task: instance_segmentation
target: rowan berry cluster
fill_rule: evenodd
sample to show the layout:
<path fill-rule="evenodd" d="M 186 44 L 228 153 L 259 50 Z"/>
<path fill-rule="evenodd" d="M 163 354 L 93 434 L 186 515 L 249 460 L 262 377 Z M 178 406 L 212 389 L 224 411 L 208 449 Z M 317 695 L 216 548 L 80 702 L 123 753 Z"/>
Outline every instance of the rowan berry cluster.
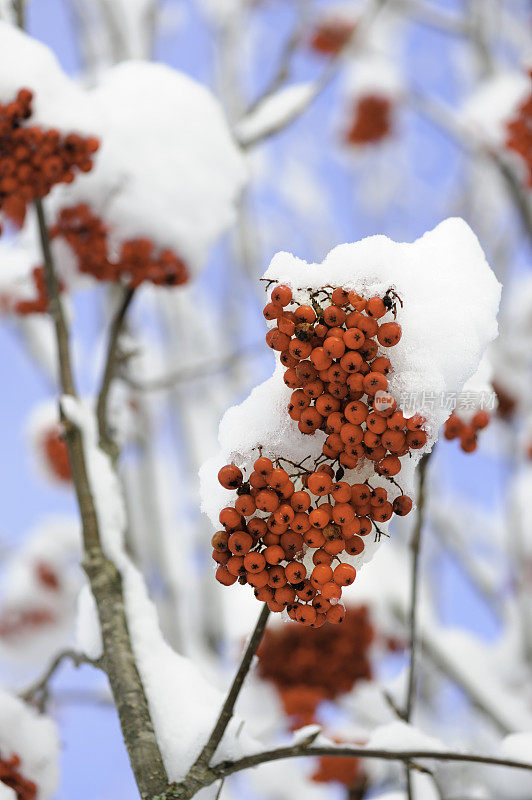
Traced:
<path fill-rule="evenodd" d="M 392 129 L 392 101 L 383 95 L 371 94 L 359 98 L 352 110 L 352 116 L 344 136 L 344 144 L 360 146 L 380 141 L 388 136 Z"/>
<path fill-rule="evenodd" d="M 347 44 L 353 35 L 357 24 L 353 21 L 338 16 L 320 20 L 316 26 L 311 36 L 310 43 L 311 48 L 318 53 L 328 56 L 336 56 Z"/>
<path fill-rule="evenodd" d="M 465 422 L 456 412 L 452 413 L 446 422 L 444 428 L 444 435 L 447 440 L 459 439 L 461 449 L 466 453 L 471 453 L 476 450 L 478 443 L 478 432 L 487 427 L 490 421 L 490 416 L 488 412 L 484 410 L 478 410 L 473 416 L 469 422 Z"/>
<path fill-rule="evenodd" d="M 519 108 L 516 114 L 507 124 L 507 131 L 506 146 L 511 150 L 519 154 L 523 160 L 527 171 L 527 185 L 532 188 L 532 94 L 530 94 Z M 530 75 L 532 78 L 532 69 Z"/>
<path fill-rule="evenodd" d="M 221 486 L 236 493 L 235 503 L 221 510 L 219 520 L 223 527 L 212 538 L 213 558 L 219 565 L 215 576 L 223 585 L 250 584 L 259 600 L 267 603 L 272 612 L 286 611 L 291 619 L 318 629 L 326 622 L 341 623 L 346 611 L 340 603 L 343 588 L 355 581 L 356 567 L 340 560 L 340 555 L 357 556 L 364 550 L 364 537 L 374 531 L 377 540 L 383 535 L 378 523 L 386 523 L 394 514 L 405 516 L 412 508 L 412 499 L 404 494 L 394 478 L 401 470 L 400 458 L 425 445 L 428 438 L 422 428 L 425 420 L 418 415 L 406 419 L 387 390 L 391 361 L 378 350 L 395 346 L 401 338 L 401 326 L 395 321 L 397 295 L 390 290 L 382 297 L 365 298 L 341 288 L 326 287 L 311 294 L 311 306 L 296 303 L 288 286 L 276 286 L 264 311 L 265 317 L 278 323 L 266 336 L 267 344 L 279 353 L 285 369 L 284 381 L 293 391 L 287 412 L 303 434 L 312 435 L 319 430 L 326 433 L 321 456 L 310 466 L 279 457 L 273 461 L 260 453 L 247 477 L 236 464 L 226 464 L 217 475 Z M 358 467 L 365 463 L 372 464 L 375 473 L 389 481 L 394 497 L 382 486 L 344 481 L 345 470 Z M 391 312 L 394 320 L 377 322 Z"/>
<path fill-rule="evenodd" d="M 37 796 L 37 787 L 34 782 L 26 779 L 21 773 L 19 769 L 21 763 L 18 755 L 13 754 L 4 759 L 0 753 L 0 782 L 13 791 L 17 800 L 36 800 Z"/>
<path fill-rule="evenodd" d="M 158 249 L 152 240 L 147 238 L 139 238 L 124 242 L 116 255 L 112 254 L 108 239 L 109 231 L 104 222 L 94 214 L 86 203 L 61 210 L 56 223 L 50 231 L 51 238 L 61 238 L 66 241 L 76 255 L 79 271 L 101 281 L 122 281 L 135 288 L 145 281 L 162 286 L 175 286 L 185 284 L 189 278 L 189 273 L 186 265 L 182 259 L 169 249 Z"/>
<path fill-rule="evenodd" d="M 75 133 L 64 135 L 55 129 L 45 130 L 39 126 L 26 124 L 32 114 L 33 92 L 23 87 L 14 100 L 6 104 L 0 104 L 0 151 L 2 155 L 0 162 L 0 210 L 18 225 L 23 225 L 28 204 L 36 199 L 45 197 L 56 183 L 72 183 L 77 170 L 88 173 L 92 167 L 92 157 L 100 145 L 95 137 L 85 138 Z"/>
<path fill-rule="evenodd" d="M 276 686 L 288 716 L 292 718 L 295 728 L 316 721 L 316 707 L 324 700 L 331 700 L 351 690 L 358 681 L 372 679 L 370 649 L 375 637 L 374 629 L 366 606 L 354 606 L 349 608 L 349 612 L 343 625 L 337 628 L 326 626 L 312 633 L 299 625 L 286 625 L 266 631 L 258 651 L 259 675 Z M 327 669 L 323 669 L 324 653 L 327 658 Z"/>
<path fill-rule="evenodd" d="M 43 432 L 39 439 L 38 445 L 41 449 L 47 466 L 57 480 L 66 483 L 71 481 L 72 475 L 67 445 L 60 426 L 55 425 Z"/>
<path fill-rule="evenodd" d="M 324 456 L 351 470 L 367 460 L 373 461 L 376 474 L 392 478 L 401 471 L 401 457 L 425 446 L 428 437 L 422 427 L 426 420 L 418 414 L 406 419 L 388 389 L 388 375 L 392 370 L 392 363 L 384 353 L 399 343 L 403 331 L 396 319 L 398 296 L 390 289 L 383 297 L 375 296 L 367 299 L 353 291 L 328 286 L 311 295 L 311 306 L 294 303 L 291 289 L 286 286 L 277 286 L 263 312 L 267 320 L 276 320 L 277 326 L 268 332 L 266 339 L 269 346 L 280 353 L 280 359 L 285 368 L 284 381 L 293 391 L 289 408 L 289 416 L 297 422 L 301 433 L 312 435 L 319 429 L 329 434 L 323 446 Z M 395 509 L 379 490 L 380 521 L 386 521 L 394 511 L 399 514 L 407 513 L 410 509 L 407 499 L 398 499 Z M 391 313 L 395 319 L 383 321 Z"/>

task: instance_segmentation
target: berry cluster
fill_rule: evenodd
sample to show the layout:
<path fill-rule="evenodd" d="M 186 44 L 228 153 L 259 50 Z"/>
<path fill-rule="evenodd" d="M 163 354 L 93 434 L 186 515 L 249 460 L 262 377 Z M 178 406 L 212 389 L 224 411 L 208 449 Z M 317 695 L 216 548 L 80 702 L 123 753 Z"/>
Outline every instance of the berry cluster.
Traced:
<path fill-rule="evenodd" d="M 17 800 L 36 800 L 37 796 L 37 787 L 34 782 L 26 779 L 21 773 L 19 769 L 21 763 L 18 755 L 13 754 L 8 758 L 3 758 L 0 753 L 0 782 L 10 788 L 14 793 Z"/>
<path fill-rule="evenodd" d="M 13 101 L 0 106 L 0 151 L 2 155 L 0 162 L 0 210 L 18 225 L 23 225 L 27 206 L 33 200 L 45 197 L 56 183 L 72 183 L 77 170 L 88 173 L 92 167 L 92 157 L 100 145 L 95 137 L 85 138 L 77 134 L 63 135 L 55 129 L 45 130 L 38 126 L 25 124 L 32 114 L 33 93 L 28 89 L 21 89 Z"/>
<path fill-rule="evenodd" d="M 350 123 L 344 135 L 344 144 L 360 146 L 380 141 L 388 136 L 392 129 L 392 104 L 389 98 L 381 95 L 371 94 L 359 98 L 353 109 Z"/>
<path fill-rule="evenodd" d="M 444 435 L 447 440 L 459 439 L 461 449 L 466 453 L 471 453 L 476 450 L 478 443 L 478 432 L 487 427 L 490 421 L 490 416 L 488 412 L 484 410 L 478 410 L 473 416 L 468 424 L 454 411 L 447 420 L 444 427 Z"/>
<path fill-rule="evenodd" d="M 524 161 L 527 172 L 527 185 L 532 188 L 532 94 L 530 94 L 519 108 L 516 114 L 507 124 L 507 131 L 506 146 L 511 150 L 519 154 Z M 532 70 L 529 75 L 532 77 Z"/>
<path fill-rule="evenodd" d="M 13 312 L 21 316 L 25 316 L 36 313 L 47 313 L 48 309 L 49 301 L 44 271 L 44 267 L 35 267 L 32 272 L 32 281 L 35 288 L 36 296 L 30 300 L 19 300 L 13 306 Z"/>
<path fill-rule="evenodd" d="M 274 289 L 264 311 L 265 318 L 278 324 L 267 333 L 266 340 L 270 347 L 280 353 L 280 359 L 285 368 L 284 381 L 293 391 L 288 414 L 296 421 L 301 432 L 312 435 L 319 429 L 329 434 L 323 446 L 324 456 L 351 470 L 367 460 L 374 462 L 375 473 L 392 478 L 401 471 L 401 457 L 425 446 L 428 437 L 423 429 L 425 419 L 418 414 L 406 419 L 388 389 L 388 375 L 392 370 L 391 360 L 383 353 L 398 344 L 402 335 L 401 327 L 396 320 L 396 301 L 401 301 L 391 289 L 383 297 L 375 296 L 367 299 L 354 292 L 339 288 L 326 287 L 311 295 L 312 306 L 294 303 L 291 288 L 281 285 Z M 392 507 L 385 497 L 378 502 L 390 514 L 380 518 L 383 522 L 391 517 Z M 395 513 L 408 513 L 407 500 L 400 499 Z M 394 320 L 382 321 L 391 312 Z"/>
<path fill-rule="evenodd" d="M 324 19 L 319 22 L 312 33 L 310 41 L 310 47 L 318 53 L 328 56 L 337 56 L 347 44 L 353 35 L 356 27 L 356 22 L 338 16 L 328 19 Z"/>
<path fill-rule="evenodd" d="M 425 445 L 428 437 L 422 428 L 425 420 L 418 415 L 406 419 L 387 390 L 391 361 L 378 350 L 393 347 L 401 339 L 401 327 L 395 320 L 397 295 L 392 291 L 367 299 L 341 288 L 325 287 L 311 294 L 311 305 L 297 304 L 289 287 L 278 284 L 264 310 L 265 317 L 278 323 L 266 336 L 267 344 L 279 353 L 285 369 L 284 381 L 293 391 L 287 412 L 303 434 L 312 435 L 319 430 L 327 434 L 321 454 L 310 467 L 307 458 L 298 464 L 280 456 L 273 461 L 260 453 L 247 477 L 236 464 L 226 464 L 218 473 L 221 486 L 236 493 L 235 503 L 221 510 L 219 520 L 223 528 L 212 537 L 213 557 L 218 564 L 216 579 L 226 586 L 238 582 L 251 585 L 258 600 L 266 602 L 273 613 L 286 609 L 290 618 L 310 627 L 320 628 L 325 622 L 340 623 L 346 613 L 340 602 L 343 588 L 353 583 L 357 574 L 354 565 L 340 561 L 340 555 L 357 556 L 364 550 L 364 537 L 374 530 L 377 540 L 384 534 L 378 524 L 409 513 L 413 503 L 393 478 L 401 471 L 401 457 Z M 346 468 L 351 469 L 371 463 L 376 474 L 390 482 L 390 488 L 401 492 L 394 497 L 382 486 L 372 486 L 369 481 L 353 483 L 343 480 Z M 394 313 L 394 321 L 377 322 L 390 312 Z"/>
<path fill-rule="evenodd" d="M 72 474 L 67 445 L 63 435 L 62 427 L 58 425 L 54 425 L 43 432 L 38 443 L 44 457 L 46 465 L 51 471 L 54 477 L 60 482 L 67 483 L 72 480 Z"/>
<path fill-rule="evenodd" d="M 280 695 L 287 715 L 291 717 L 295 728 L 316 721 L 316 708 L 322 700 L 331 700 L 351 690 L 358 681 L 371 679 L 372 673 L 370 658 L 370 648 L 374 639 L 374 629 L 366 606 L 351 607 L 344 624 L 338 628 L 324 627 L 312 634 L 303 627 L 290 624 L 266 631 L 258 651 L 260 677 L 274 683 Z M 323 668 L 324 653 L 327 659 L 327 669 Z"/>
<path fill-rule="evenodd" d="M 158 250 L 151 239 L 143 238 L 128 240 L 122 244 L 117 255 L 112 255 L 108 240 L 109 230 L 101 219 L 94 215 L 87 205 L 81 204 L 74 207 L 63 209 L 50 233 L 53 238 L 61 238 L 66 241 L 76 255 L 79 271 L 101 281 L 122 281 L 135 288 L 145 281 L 162 286 L 175 286 L 185 284 L 189 278 L 189 273 L 186 265 L 180 257 L 170 250 Z"/>

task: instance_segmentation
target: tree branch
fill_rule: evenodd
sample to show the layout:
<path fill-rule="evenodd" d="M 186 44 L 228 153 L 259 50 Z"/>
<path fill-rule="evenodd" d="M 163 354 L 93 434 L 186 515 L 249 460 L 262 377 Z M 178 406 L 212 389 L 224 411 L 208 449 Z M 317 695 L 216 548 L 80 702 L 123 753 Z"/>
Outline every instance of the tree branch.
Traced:
<path fill-rule="evenodd" d="M 368 0 L 355 29 L 350 39 L 337 55 L 331 59 L 321 74 L 317 79 L 305 100 L 287 112 L 283 118 L 266 127 L 255 136 L 245 137 L 239 141 L 244 150 L 254 146 L 283 130 L 303 114 L 332 82 L 341 69 L 343 56 L 348 53 L 350 57 L 364 44 L 366 34 L 388 0 Z M 270 100 L 271 94 L 267 94 L 260 103 L 253 105 L 256 112 L 262 103 Z M 245 122 L 245 115 L 239 122 Z"/>
<path fill-rule="evenodd" d="M 430 454 L 426 453 L 421 458 L 418 468 L 418 480 L 417 513 L 410 543 L 412 562 L 409 613 L 410 643 L 410 659 L 406 702 L 404 716 L 405 721 L 410 721 L 415 697 L 415 686 L 417 674 L 417 621 L 419 586 L 419 568 L 421 537 L 424 523 L 426 507 L 426 495 L 425 490 L 426 472 Z"/>
<path fill-rule="evenodd" d="M 44 711 L 49 695 L 49 683 L 59 668 L 66 660 L 70 660 L 76 668 L 83 664 L 89 664 L 97 668 L 100 667 L 100 662 L 89 658 L 83 653 L 68 649 L 58 653 L 40 678 L 23 690 L 18 693 L 20 698 L 26 702 L 30 702 L 35 701 L 37 706 L 42 713 Z"/>
<path fill-rule="evenodd" d="M 251 665 L 252 660 L 257 650 L 263 635 L 270 613 L 268 606 L 264 604 L 252 634 L 249 639 L 238 669 L 219 715 L 218 719 L 212 731 L 208 741 L 204 747 L 192 769 L 209 765 L 233 715 L 235 705 Z"/>
<path fill-rule="evenodd" d="M 102 664 L 107 674 L 120 721 L 122 732 L 141 797 L 146 800 L 166 789 L 168 779 L 156 738 L 144 690 L 134 657 L 128 628 L 123 595 L 122 578 L 115 565 L 106 558 L 101 545 L 99 525 L 87 469 L 84 445 L 81 431 L 60 411 L 64 425 L 75 490 L 81 517 L 84 552 L 82 565 L 87 576 L 96 604 L 102 636 L 104 654 Z M 76 398 L 76 393 L 70 353 L 68 328 L 63 310 L 42 201 L 36 200 L 35 205 L 37 214 L 49 303 L 49 312 L 54 323 L 59 362 L 60 382 L 62 393 Z"/>
<path fill-rule="evenodd" d="M 106 362 L 100 390 L 98 396 L 96 411 L 100 447 L 110 455 L 113 448 L 113 438 L 109 430 L 108 413 L 108 403 L 111 386 L 117 370 L 119 356 L 118 343 L 128 309 L 133 299 L 135 290 L 127 286 L 123 291 L 115 315 L 112 320 L 110 331 Z"/>
<path fill-rule="evenodd" d="M 247 756 L 232 762 L 222 762 L 212 767 L 213 781 L 223 777 L 258 765 L 288 758 L 322 756 L 345 757 L 377 759 L 391 761 L 401 761 L 405 763 L 415 760 L 431 760 L 443 762 L 455 762 L 484 764 L 532 771 L 532 763 L 482 755 L 440 750 L 410 750 L 394 751 L 345 745 L 333 746 L 312 746 L 307 748 L 304 744 L 282 747 Z"/>

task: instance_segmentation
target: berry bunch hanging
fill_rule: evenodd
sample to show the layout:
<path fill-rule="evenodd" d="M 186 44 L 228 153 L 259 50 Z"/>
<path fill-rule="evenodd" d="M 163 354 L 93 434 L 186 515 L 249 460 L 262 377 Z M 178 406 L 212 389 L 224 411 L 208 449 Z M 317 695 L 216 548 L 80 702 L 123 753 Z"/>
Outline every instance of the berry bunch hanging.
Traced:
<path fill-rule="evenodd" d="M 92 167 L 92 157 L 100 145 L 95 137 L 86 137 L 73 133 L 65 135 L 54 129 L 46 130 L 39 126 L 28 124 L 32 115 L 33 92 L 23 87 L 11 102 L 0 105 L 0 151 L 2 155 L 0 162 L 0 210 L 18 226 L 23 224 L 28 204 L 36 199 L 45 197 L 56 183 L 72 183 L 77 171 L 88 172 Z"/>
<path fill-rule="evenodd" d="M 260 676 L 274 684 L 281 698 L 285 711 L 296 727 L 316 721 L 316 711 L 318 704 L 324 700 L 333 700 L 339 696 L 350 691 L 357 682 L 372 679 L 371 656 L 371 645 L 376 637 L 367 606 L 351 606 L 344 625 L 334 628 L 326 626 L 312 633 L 301 626 L 290 624 L 268 629 L 265 633 L 258 652 L 258 667 Z M 323 669 L 323 654 L 327 653 L 327 669 Z"/>
<path fill-rule="evenodd" d="M 275 461 L 259 453 L 247 475 L 235 464 L 226 464 L 218 473 L 219 484 L 236 494 L 234 503 L 223 508 L 218 518 L 223 527 L 212 538 L 213 558 L 218 564 L 216 578 L 225 586 L 238 582 L 252 586 L 256 597 L 274 612 L 286 611 L 291 619 L 311 627 L 319 628 L 326 622 L 341 623 L 346 613 L 340 602 L 344 588 L 355 581 L 356 569 L 348 560 L 364 551 L 364 537 L 373 532 L 378 540 L 383 534 L 380 524 L 388 522 L 394 513 L 402 517 L 412 509 L 412 499 L 403 493 L 395 477 L 401 471 L 401 458 L 424 446 L 428 438 L 422 427 L 425 420 L 417 414 L 406 420 L 387 388 L 392 362 L 385 354 L 401 340 L 401 327 L 395 318 L 400 300 L 393 290 L 368 298 L 342 288 L 325 287 L 309 294 L 309 305 L 296 302 L 289 286 L 276 285 L 264 310 L 265 317 L 277 325 L 267 332 L 266 343 L 280 354 L 285 384 L 293 390 L 287 412 L 302 434 L 312 436 L 319 430 L 326 433 L 321 456 L 309 463 L 310 456 L 297 463 L 280 456 Z M 352 470 L 371 463 L 375 474 L 389 482 L 389 488 L 367 481 L 343 481 L 347 470 Z"/>
<path fill-rule="evenodd" d="M 532 119 L 532 92 L 520 106 L 514 116 L 507 124 L 507 133 L 506 144 L 507 148 L 515 152 L 522 158 L 526 170 L 528 187 L 532 189 L 532 129 L 531 125 Z M 529 75 L 532 77 L 532 70 Z"/>
<path fill-rule="evenodd" d="M 461 449 L 466 453 L 471 453 L 476 450 L 478 443 L 478 433 L 489 425 L 490 419 L 490 415 L 485 409 L 480 409 L 474 413 L 469 422 L 466 422 L 456 411 L 452 413 L 446 422 L 444 428 L 444 436 L 447 440 L 451 440 L 459 439 Z"/>
<path fill-rule="evenodd" d="M 352 109 L 350 122 L 344 135 L 344 144 L 360 146 L 378 142 L 387 137 L 391 133 L 393 126 L 392 122 L 393 104 L 389 97 L 377 94 L 369 94 L 359 98 Z"/>
<path fill-rule="evenodd" d="M 44 314 L 48 312 L 49 302 L 48 294 L 45 277 L 44 268 L 40 266 L 34 268 L 31 274 L 31 279 L 35 292 L 35 297 L 31 299 L 21 299 L 13 302 L 8 299 L 6 301 L 7 306 L 16 314 L 22 316 L 26 316 L 37 313 Z M 59 282 L 59 291 L 64 291 L 64 286 L 62 282 Z"/>
<path fill-rule="evenodd" d="M 325 56 L 337 56 L 347 44 L 353 35 L 356 27 L 356 21 L 337 15 L 329 17 L 325 17 L 317 22 L 310 39 L 310 46 L 315 52 Z"/>
<path fill-rule="evenodd" d="M 109 230 L 103 221 L 92 212 L 88 205 L 80 204 L 73 207 L 63 209 L 51 231 L 52 238 L 63 239 L 68 244 L 75 254 L 79 271 L 99 281 L 122 281 L 135 288 L 145 281 L 162 286 L 175 286 L 185 284 L 189 278 L 188 269 L 182 259 L 170 250 L 157 248 L 151 239 L 143 238 L 129 240 L 122 243 L 117 254 L 112 254 L 109 242 Z"/>

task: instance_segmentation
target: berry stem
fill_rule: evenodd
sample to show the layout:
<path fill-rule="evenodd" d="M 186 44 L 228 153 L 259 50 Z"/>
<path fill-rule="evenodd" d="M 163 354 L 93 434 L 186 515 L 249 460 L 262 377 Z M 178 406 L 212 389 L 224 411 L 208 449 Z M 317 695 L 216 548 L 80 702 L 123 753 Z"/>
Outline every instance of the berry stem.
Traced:
<path fill-rule="evenodd" d="M 114 442 L 109 428 L 108 417 L 108 402 L 111 385 L 116 374 L 119 358 L 119 350 L 118 345 L 128 309 L 134 297 L 135 288 L 127 287 L 122 290 L 122 294 L 115 314 L 111 323 L 106 363 L 97 402 L 96 412 L 98 427 L 100 447 L 109 454 L 114 450 Z"/>

